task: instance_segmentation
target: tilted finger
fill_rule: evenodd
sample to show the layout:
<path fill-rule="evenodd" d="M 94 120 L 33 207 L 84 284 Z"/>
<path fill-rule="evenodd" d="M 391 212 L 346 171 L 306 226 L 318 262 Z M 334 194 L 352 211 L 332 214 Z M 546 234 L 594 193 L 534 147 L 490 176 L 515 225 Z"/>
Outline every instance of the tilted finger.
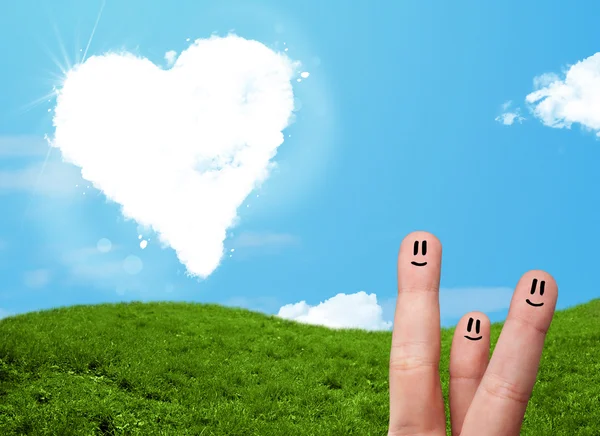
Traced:
<path fill-rule="evenodd" d="M 426 232 L 413 232 L 404 239 L 401 245 L 398 260 L 398 292 L 390 358 L 390 435 L 415 434 L 436 434 L 445 435 L 445 421 L 443 400 L 439 375 L 440 343 L 439 285 L 440 278 L 442 246 L 436 237 Z"/>
<path fill-rule="evenodd" d="M 546 272 L 536 270 L 527 272 L 520 280 L 513 295 L 508 315 L 492 357 L 464 421 L 462 436 L 478 435 L 501 436 L 519 435 L 525 411 L 535 383 L 546 335 L 552 320 L 558 295 L 556 281 Z"/>
<path fill-rule="evenodd" d="M 450 375 L 449 390 L 450 411 L 453 436 L 460 435 L 464 419 L 489 362 L 490 340 L 490 322 L 488 317 L 480 312 L 470 312 L 461 318 L 456 327 L 453 338 L 450 356 L 450 364 L 449 371 Z"/>

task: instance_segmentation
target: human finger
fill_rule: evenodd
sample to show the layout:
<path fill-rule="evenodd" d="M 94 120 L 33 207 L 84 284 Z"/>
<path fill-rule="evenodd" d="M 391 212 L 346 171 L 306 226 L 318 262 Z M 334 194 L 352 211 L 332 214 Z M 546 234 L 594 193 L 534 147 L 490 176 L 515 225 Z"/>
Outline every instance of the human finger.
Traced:
<path fill-rule="evenodd" d="M 426 232 L 413 232 L 404 239 L 399 250 L 398 265 L 398 292 L 390 357 L 390 418 L 389 435 L 420 434 L 445 435 L 445 414 L 439 374 L 440 344 L 439 285 L 440 278 L 442 249 L 441 244 L 435 236 Z"/>
<path fill-rule="evenodd" d="M 489 362 L 490 340 L 490 322 L 488 317 L 481 312 L 470 312 L 462 317 L 455 329 L 451 348 L 449 372 L 450 376 L 449 387 L 449 398 L 452 429 L 452 435 L 460 435 L 465 417 Z"/>

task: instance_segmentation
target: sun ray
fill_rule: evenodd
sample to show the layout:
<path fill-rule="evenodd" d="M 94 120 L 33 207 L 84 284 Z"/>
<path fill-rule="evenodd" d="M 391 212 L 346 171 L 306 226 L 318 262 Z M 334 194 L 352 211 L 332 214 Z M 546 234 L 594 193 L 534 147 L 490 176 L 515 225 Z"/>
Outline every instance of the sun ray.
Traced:
<path fill-rule="evenodd" d="M 15 111 L 19 114 L 23 114 L 37 107 L 45 102 L 47 102 L 53 98 L 56 97 L 56 92 L 57 91 L 53 90 L 52 91 L 41 97 L 20 107 Z"/>
<path fill-rule="evenodd" d="M 72 69 L 73 67 L 72 63 L 68 56 L 65 45 L 63 41 L 59 31 L 56 25 L 56 23 L 53 23 L 53 27 L 55 35 L 56 35 L 59 48 L 63 58 L 64 64 L 66 68 L 66 72 Z"/>
<path fill-rule="evenodd" d="M 106 2 L 105 0 L 102 0 L 102 4 L 96 20 L 95 24 L 93 28 L 82 58 L 81 62 L 83 63 L 85 60 L 87 56 L 88 51 L 94 36 L 98 25 L 102 15 Z"/>
<path fill-rule="evenodd" d="M 63 76 L 64 78 L 68 72 L 68 70 L 67 65 L 63 65 L 44 42 L 40 41 L 38 41 L 38 43 L 42 48 L 45 53 L 52 62 L 58 69 Z"/>
<path fill-rule="evenodd" d="M 39 105 L 57 95 L 57 86 L 64 82 L 68 72 L 72 70 L 74 66 L 68 56 L 65 45 L 62 39 L 55 21 L 51 19 L 50 13 L 47 9 L 48 16 L 53 28 L 63 60 L 64 64 L 62 64 L 47 46 L 40 41 L 50 59 L 58 68 L 62 74 L 50 73 L 56 78 L 59 83 L 54 85 L 51 92 L 22 107 L 21 111 L 25 112 Z M 106 0 L 102 0 L 102 3 L 83 55 L 79 60 L 77 52 L 74 58 L 76 65 L 84 62 L 87 56 L 90 46 L 103 13 L 106 4 Z M 37 194 L 40 182 L 53 148 L 49 143 L 48 150 L 35 182 L 33 193 L 28 202 L 25 211 L 25 217 L 21 224 L 23 224 L 31 206 L 33 196 Z M 76 42 L 76 51 L 79 44 L 80 43 Z M 44 137 L 49 141 L 48 136 Z"/>

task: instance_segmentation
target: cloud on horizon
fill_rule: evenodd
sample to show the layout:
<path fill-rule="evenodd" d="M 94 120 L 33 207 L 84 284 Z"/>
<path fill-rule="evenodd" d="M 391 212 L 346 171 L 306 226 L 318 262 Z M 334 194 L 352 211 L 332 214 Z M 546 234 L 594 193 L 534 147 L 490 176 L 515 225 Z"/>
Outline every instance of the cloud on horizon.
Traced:
<path fill-rule="evenodd" d="M 310 306 L 304 301 L 293 304 L 288 304 L 281 307 L 276 315 L 282 318 L 308 324 L 320 325 L 335 329 L 344 328 L 358 328 L 366 330 L 390 330 L 392 322 L 387 322 L 382 319 L 382 309 L 377 302 L 377 298 L 374 293 L 370 294 L 361 291 L 354 294 L 339 293 L 331 298 L 314 306 Z"/>
<path fill-rule="evenodd" d="M 316 305 L 312 306 L 303 301 L 298 303 L 283 305 L 276 316 L 304 323 L 325 326 L 331 328 L 358 328 L 366 330 L 390 330 L 393 326 L 396 298 L 385 299 L 379 304 L 375 293 L 369 294 L 362 291 L 354 294 L 346 294 L 340 293 L 335 296 Z M 440 316 L 443 321 L 456 319 L 471 311 L 480 311 L 486 313 L 497 312 L 508 308 L 513 294 L 513 289 L 505 287 L 475 287 L 471 288 L 440 289 Z"/>

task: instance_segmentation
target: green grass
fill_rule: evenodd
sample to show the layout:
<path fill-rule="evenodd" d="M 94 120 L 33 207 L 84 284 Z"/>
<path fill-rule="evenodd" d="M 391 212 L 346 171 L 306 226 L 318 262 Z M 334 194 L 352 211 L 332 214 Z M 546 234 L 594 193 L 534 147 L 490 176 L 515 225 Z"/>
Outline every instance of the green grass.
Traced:
<path fill-rule="evenodd" d="M 0 435 L 264 435 L 386 435 L 388 419 L 388 363 L 391 332 L 369 332 L 357 330 L 332 330 L 317 326 L 304 325 L 244 310 L 204 304 L 134 303 L 61 308 L 9 317 L 0 321 Z M 600 435 L 600 299 L 556 314 L 546 342 L 539 375 L 523 426 L 523 435 Z M 453 329 L 443 331 L 441 369 L 444 392 L 447 396 L 449 350 Z M 491 345 L 495 344 L 502 324 L 493 324 Z"/>

